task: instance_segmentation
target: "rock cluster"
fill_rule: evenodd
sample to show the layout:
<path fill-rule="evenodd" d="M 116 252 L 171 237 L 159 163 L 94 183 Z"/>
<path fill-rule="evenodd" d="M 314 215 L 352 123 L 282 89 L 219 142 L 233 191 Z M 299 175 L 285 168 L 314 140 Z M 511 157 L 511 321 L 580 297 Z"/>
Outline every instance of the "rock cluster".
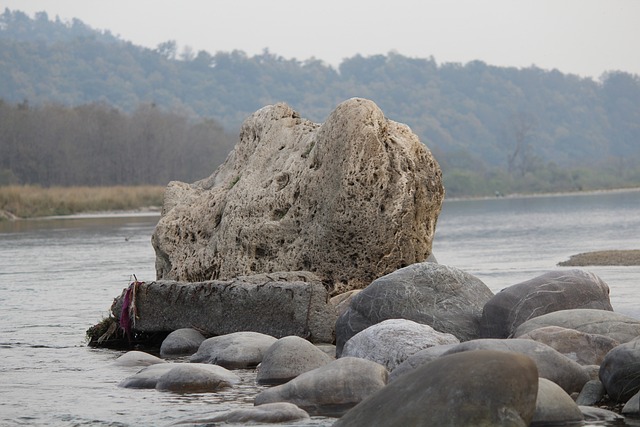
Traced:
<path fill-rule="evenodd" d="M 608 285 L 594 274 L 579 270 L 556 270 L 509 287 L 495 295 L 479 279 L 454 267 L 438 264 L 430 251 L 443 193 L 438 165 L 406 126 L 387 120 L 372 102 L 354 98 L 340 105 L 322 125 L 309 123 L 282 103 L 259 110 L 244 123 L 238 147 L 211 177 L 193 184 L 171 183 L 167 189 L 163 214 L 153 238 L 159 281 L 147 284 L 135 282 L 115 301 L 111 312 L 128 333 L 170 333 L 161 345 L 160 358 L 136 351 L 127 353 L 114 362 L 123 369 L 143 368 L 120 382 L 121 387 L 177 393 L 212 393 L 243 385 L 234 369 L 255 370 L 255 383 L 264 389 L 254 397 L 254 406 L 186 423 L 289 423 L 317 415 L 339 417 L 335 426 L 475 425 L 520 426 L 614 420 L 620 415 L 593 406 L 604 400 L 625 405 L 622 413 L 640 416 L 640 321 L 611 311 Z M 170 363 L 162 358 L 178 358 L 183 361 Z"/>
<path fill-rule="evenodd" d="M 516 329 L 515 338 L 480 338 L 479 328 L 474 336 L 442 332 L 429 325 L 400 317 L 383 320 L 366 327 L 346 340 L 336 360 L 337 347 L 315 345 L 298 336 L 275 337 L 256 332 L 242 331 L 204 339 L 195 351 L 193 342 L 202 336 L 195 330 L 182 329 L 170 334 L 162 345 L 176 354 L 191 354 L 190 363 L 168 363 L 164 360 L 138 351 L 129 352 L 114 362 L 119 366 L 144 368 L 121 381 L 120 387 L 149 388 L 177 393 L 212 393 L 242 384 L 232 369 L 256 369 L 255 383 L 269 387 L 255 395 L 254 406 L 194 422 L 283 423 L 312 416 L 338 417 L 335 426 L 384 425 L 412 425 L 418 419 L 422 425 L 515 425 L 576 423 L 619 419 L 620 415 L 593 406 L 605 399 L 626 404 L 624 410 L 629 416 L 640 415 L 637 404 L 640 391 L 640 321 L 605 309 L 564 309 L 560 303 L 557 311 L 530 318 Z M 415 283 L 437 283 L 434 277 L 442 279 L 442 286 L 428 285 L 435 294 L 445 288 L 449 299 L 467 298 L 469 307 L 492 301 L 484 292 L 476 292 L 476 300 L 467 291 L 449 291 L 448 275 L 460 276 L 461 272 L 449 267 L 433 264 L 401 269 L 400 278 L 411 270 L 415 277 L 400 287 L 389 281 L 396 304 L 403 299 L 416 313 L 426 297 L 416 290 Z M 434 310 L 431 323 L 462 332 L 469 317 L 461 316 L 439 323 Z M 353 297 L 343 316 L 347 316 L 353 305 L 361 307 L 362 302 Z M 609 292 L 603 292 L 599 304 L 606 306 Z M 477 286 L 477 282 L 464 275 L 469 287 Z M 513 306 L 522 306 L 522 301 L 513 299 Z M 508 319 L 512 310 L 504 310 L 504 318 Z M 368 296 L 368 287 L 357 294 Z M 554 275 L 542 275 L 537 281 Z M 522 299 L 530 298 L 530 294 L 524 293 Z M 434 275 L 429 279 L 416 276 Z"/>
<path fill-rule="evenodd" d="M 354 98 L 341 103 L 322 125 L 303 119 L 286 104 L 277 104 L 261 108 L 244 122 L 238 143 L 225 162 L 208 178 L 192 184 L 171 182 L 166 189 L 162 216 L 151 239 L 156 252 L 157 278 L 188 282 L 232 279 L 238 276 L 284 271 L 310 271 L 318 275 L 333 294 L 365 287 L 376 278 L 402 267 L 425 260 L 430 255 L 433 236 L 444 195 L 440 168 L 429 150 L 407 126 L 387 119 L 372 101 Z"/>

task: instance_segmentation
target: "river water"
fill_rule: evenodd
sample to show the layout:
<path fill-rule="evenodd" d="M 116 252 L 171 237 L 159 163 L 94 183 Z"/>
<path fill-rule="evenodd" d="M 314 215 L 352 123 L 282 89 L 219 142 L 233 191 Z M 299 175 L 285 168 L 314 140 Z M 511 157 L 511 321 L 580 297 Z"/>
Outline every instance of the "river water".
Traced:
<path fill-rule="evenodd" d="M 134 274 L 141 281 L 154 281 L 154 253 L 149 239 L 159 216 L 150 214 L 88 216 L 0 222 L 0 425 L 56 426 L 162 426 L 189 419 L 210 417 L 214 414 L 252 405 L 253 397 L 262 388 L 255 385 L 252 371 L 239 372 L 244 379 L 241 386 L 219 393 L 182 395 L 145 390 L 120 389 L 117 384 L 136 370 L 111 365 L 122 352 L 86 347 L 85 331 L 107 314 L 111 302 L 131 281 Z M 446 201 L 438 223 L 434 252 L 439 262 L 457 267 L 477 276 L 495 292 L 505 287 L 557 268 L 556 264 L 577 253 L 605 249 L 640 249 L 640 190 L 594 194 L 455 201 Z M 610 285 L 612 304 L 617 311 L 640 319 L 640 267 L 588 267 Z M 287 425 L 330 426 L 333 419 L 315 417 L 304 423 Z M 628 419 L 625 425 L 639 425 Z"/>

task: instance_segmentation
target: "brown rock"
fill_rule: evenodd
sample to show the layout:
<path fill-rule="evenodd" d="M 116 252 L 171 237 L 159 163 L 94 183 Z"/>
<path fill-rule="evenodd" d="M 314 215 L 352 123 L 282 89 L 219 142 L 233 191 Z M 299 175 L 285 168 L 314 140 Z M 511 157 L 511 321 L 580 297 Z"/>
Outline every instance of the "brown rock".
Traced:
<path fill-rule="evenodd" d="M 375 279 L 404 266 L 423 261 L 431 254 L 432 241 L 444 194 L 440 168 L 430 152 L 406 126 L 387 119 L 373 102 L 363 99 L 351 99 L 340 104 L 322 126 L 303 119 L 285 103 L 264 107 L 248 118 L 241 127 L 240 140 L 225 162 L 207 179 L 191 184 L 171 182 L 166 190 L 162 216 L 153 236 L 158 278 L 192 282 L 220 279 L 265 272 L 306 270 L 317 274 L 333 294 L 365 287 Z"/>
<path fill-rule="evenodd" d="M 600 365 L 608 352 L 620 343 L 616 340 L 602 335 L 585 333 L 573 329 L 569 329 L 555 326 L 549 326 L 533 330 L 519 337 L 523 339 L 531 339 L 545 344 L 553 348 L 562 354 L 582 365 Z"/>

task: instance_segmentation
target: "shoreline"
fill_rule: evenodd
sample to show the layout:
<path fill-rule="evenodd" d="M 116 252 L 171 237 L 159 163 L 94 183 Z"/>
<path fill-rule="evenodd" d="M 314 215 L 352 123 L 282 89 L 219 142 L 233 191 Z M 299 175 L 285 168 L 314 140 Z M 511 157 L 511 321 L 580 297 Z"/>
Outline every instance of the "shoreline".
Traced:
<path fill-rule="evenodd" d="M 63 215 L 36 216 L 32 217 L 22 218 L 12 214 L 11 212 L 0 210 L 0 222 L 7 221 L 33 221 L 48 220 L 71 219 L 91 219 L 117 217 L 146 217 L 161 216 L 161 207 L 157 206 L 152 206 L 144 208 L 125 210 L 113 210 L 91 211 Z"/>
<path fill-rule="evenodd" d="M 161 206 L 149 206 L 133 209 L 120 209 L 92 211 L 78 212 L 70 214 L 20 217 L 7 210 L 0 209 L 0 222 L 5 221 L 38 220 L 46 219 L 85 218 L 96 218 L 114 216 L 148 216 L 161 215 Z M 561 192 L 543 193 L 516 193 L 498 196 L 471 196 L 449 197 L 445 196 L 443 203 L 448 202 L 461 202 L 470 201 L 514 199 L 573 196 L 585 196 L 603 194 L 614 194 L 640 192 L 640 187 L 631 187 L 629 188 L 624 188 L 593 190 Z"/>
<path fill-rule="evenodd" d="M 628 250 L 606 250 L 586 252 L 570 256 L 568 260 L 560 262 L 556 265 L 565 267 L 568 266 L 572 267 L 595 266 L 640 266 L 640 249 L 630 249 Z"/>
<path fill-rule="evenodd" d="M 567 192 L 535 193 L 516 193 L 499 196 L 463 196 L 447 198 L 446 195 L 444 201 L 455 202 L 477 200 L 490 200 L 513 199 L 531 198 L 550 197 L 577 196 L 584 196 L 613 193 L 611 194 L 640 192 L 640 187 L 630 187 L 628 188 L 605 189 L 597 190 L 571 191 Z"/>
<path fill-rule="evenodd" d="M 0 186 L 0 222 L 24 219 L 46 218 L 50 217 L 65 218 L 80 215 L 103 215 L 110 213 L 135 212 L 153 210 L 159 210 L 163 203 L 164 193 L 167 187 L 158 185 L 119 186 L 97 187 L 80 186 L 74 187 L 51 187 L 45 188 L 34 185 L 12 185 L 8 186 Z"/>
<path fill-rule="evenodd" d="M 66 215 L 58 215 L 38 217 L 24 218 L 18 220 L 32 221 L 33 220 L 45 220 L 68 219 L 90 219 L 99 218 L 122 217 L 146 217 L 161 216 L 161 207 L 157 206 L 144 207 L 146 208 L 123 210 L 92 211 L 77 213 Z"/>

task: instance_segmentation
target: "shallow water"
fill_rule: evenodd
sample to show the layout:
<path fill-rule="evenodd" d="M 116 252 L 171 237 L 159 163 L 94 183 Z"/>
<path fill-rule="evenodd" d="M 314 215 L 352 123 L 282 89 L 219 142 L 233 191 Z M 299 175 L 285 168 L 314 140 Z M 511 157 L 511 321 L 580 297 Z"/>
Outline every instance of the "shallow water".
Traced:
<path fill-rule="evenodd" d="M 255 385 L 253 371 L 241 371 L 244 380 L 241 386 L 219 393 L 181 395 L 150 390 L 119 389 L 116 384 L 136 370 L 110 365 L 122 352 L 87 348 L 84 335 L 86 330 L 107 314 L 111 302 L 132 279 L 133 273 L 141 281 L 154 281 L 154 254 L 149 240 L 158 217 L 152 215 L 112 216 L 105 217 L 77 217 L 0 223 L 0 425 L 125 426 L 170 425 L 177 421 L 206 417 L 238 407 L 252 406 L 253 396 L 262 388 Z M 434 245 L 435 255 L 441 263 L 455 266 L 479 277 L 494 291 L 550 270 L 573 254 L 592 250 L 640 248 L 640 191 L 576 196 L 519 198 L 445 202 Z M 612 304 L 617 311 L 640 318 L 640 298 L 637 291 L 640 267 L 589 267 L 610 285 Z M 314 417 L 309 422 L 287 424 L 326 426 L 333 424 L 333 419 Z M 629 420 L 626 425 L 640 425 Z"/>

